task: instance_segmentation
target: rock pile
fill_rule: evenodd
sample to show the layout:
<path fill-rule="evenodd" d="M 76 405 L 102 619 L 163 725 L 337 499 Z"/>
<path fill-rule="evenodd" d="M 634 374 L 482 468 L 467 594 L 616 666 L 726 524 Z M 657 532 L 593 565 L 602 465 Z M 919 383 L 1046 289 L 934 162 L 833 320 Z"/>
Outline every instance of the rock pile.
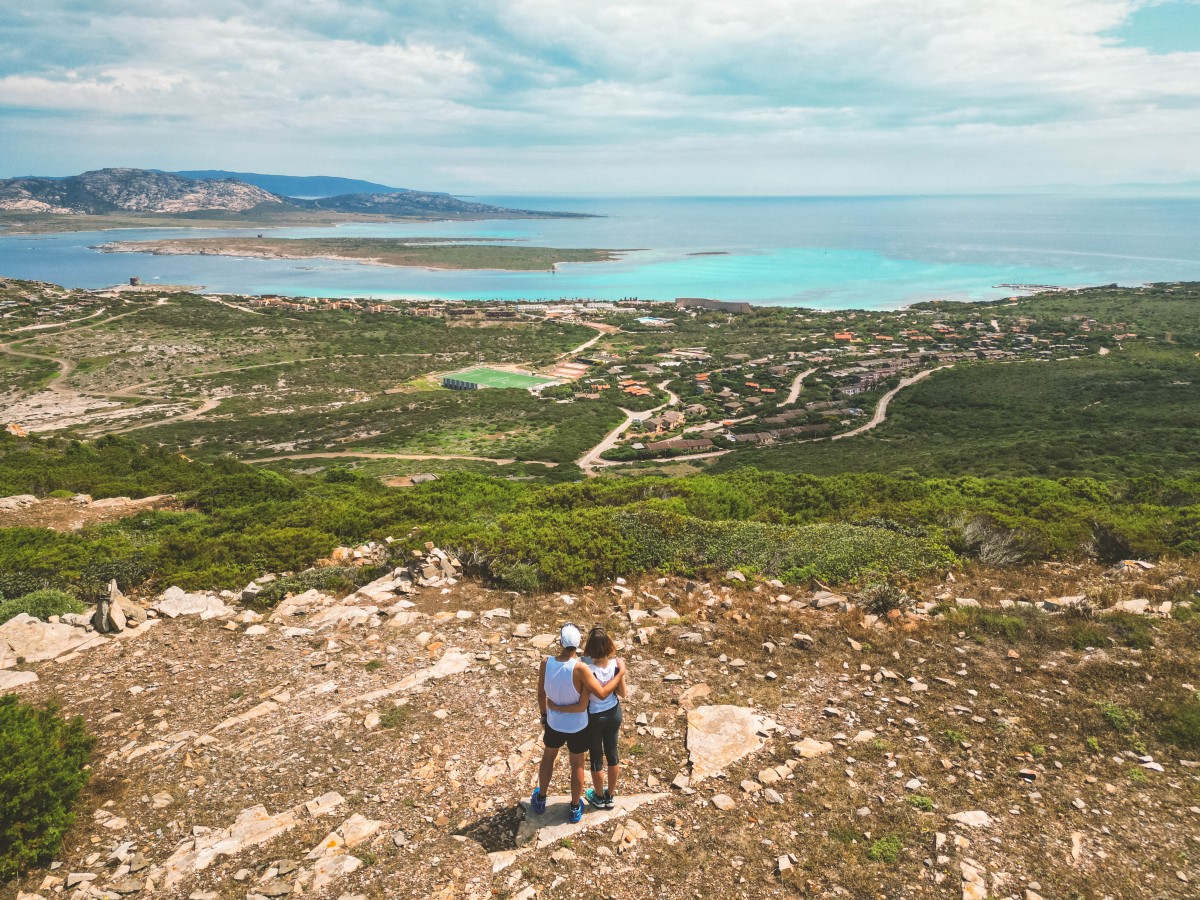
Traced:
<path fill-rule="evenodd" d="M 338 547 L 334 549 L 328 558 L 320 560 L 315 564 L 319 567 L 348 566 L 359 568 L 371 565 L 381 565 L 386 563 L 389 557 L 389 546 L 372 541 L 355 548 L 345 547 Z"/>
<path fill-rule="evenodd" d="M 30 495 L 16 495 L 12 496 L 0 498 L 0 511 L 13 511 L 25 509 L 40 502 L 37 497 Z"/>

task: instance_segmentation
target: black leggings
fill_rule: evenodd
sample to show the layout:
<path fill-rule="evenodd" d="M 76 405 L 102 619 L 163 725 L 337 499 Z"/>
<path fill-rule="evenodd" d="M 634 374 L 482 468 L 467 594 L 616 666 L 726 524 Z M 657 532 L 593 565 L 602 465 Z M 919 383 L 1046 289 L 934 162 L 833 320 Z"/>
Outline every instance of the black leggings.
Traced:
<path fill-rule="evenodd" d="M 619 703 L 610 709 L 597 713 L 589 713 L 588 736 L 590 748 L 590 768 L 592 772 L 604 771 L 606 758 L 609 766 L 619 765 L 618 746 L 618 736 L 622 720 L 621 705 Z"/>

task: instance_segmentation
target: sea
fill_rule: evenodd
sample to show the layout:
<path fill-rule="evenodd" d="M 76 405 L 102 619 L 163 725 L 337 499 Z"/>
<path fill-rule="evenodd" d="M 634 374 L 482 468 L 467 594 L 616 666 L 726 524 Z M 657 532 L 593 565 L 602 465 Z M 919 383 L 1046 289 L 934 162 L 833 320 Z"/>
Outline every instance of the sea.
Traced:
<path fill-rule="evenodd" d="M 50 281 L 72 287 L 101 288 L 139 277 L 146 284 L 194 285 L 211 292 L 323 297 L 426 298 L 494 300 L 672 300 L 678 297 L 700 297 L 822 309 L 891 308 L 931 299 L 989 299 L 1018 293 L 1008 285 L 1083 286 L 1200 279 L 1200 198 L 1110 198 L 1067 195 L 619 198 L 615 197 L 506 196 L 470 198 L 507 207 L 589 213 L 595 218 L 531 219 L 341 225 L 329 228 L 205 229 L 207 235 L 295 237 L 403 237 L 482 238 L 556 247 L 626 250 L 617 262 L 562 264 L 554 272 L 449 271 L 389 267 L 334 260 L 266 260 L 227 257 L 100 253 L 95 246 L 110 240 L 149 240 L 198 236 L 196 229 L 148 229 L 0 237 L 0 276 Z"/>

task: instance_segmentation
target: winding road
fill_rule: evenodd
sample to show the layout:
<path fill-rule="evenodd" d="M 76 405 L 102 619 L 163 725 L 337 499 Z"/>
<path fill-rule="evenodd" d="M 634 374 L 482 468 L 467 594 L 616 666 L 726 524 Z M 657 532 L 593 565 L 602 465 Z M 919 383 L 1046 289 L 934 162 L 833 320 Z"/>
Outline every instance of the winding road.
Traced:
<path fill-rule="evenodd" d="M 323 459 L 346 458 L 425 460 L 461 460 L 487 462 L 502 466 L 517 462 L 516 458 L 492 458 L 468 455 L 448 454 L 421 454 L 394 452 L 349 451 L 305 452 L 242 460 L 247 464 L 256 464 L 297 459 Z M 523 460 L 529 464 L 539 465 L 550 468 L 557 467 L 558 463 L 533 460 Z"/>
<path fill-rule="evenodd" d="M 829 440 L 835 441 L 862 434 L 875 428 L 886 420 L 887 409 L 890 402 L 901 390 L 924 379 L 941 370 L 952 368 L 949 364 L 932 369 L 922 371 L 901 381 L 897 386 L 886 393 L 881 397 L 877 405 L 873 416 L 867 423 L 850 431 L 832 436 Z"/>
<path fill-rule="evenodd" d="M 621 408 L 626 417 L 624 421 L 610 432 L 595 446 L 576 462 L 587 477 L 596 477 L 596 469 L 621 463 L 619 461 L 601 460 L 601 454 L 614 447 L 621 435 L 635 422 L 644 421 L 664 409 L 679 403 L 679 396 L 666 389 L 669 379 L 658 384 L 659 390 L 667 390 L 669 401 L 649 410 L 637 412 Z"/>
<path fill-rule="evenodd" d="M 811 368 L 798 374 L 793 381 L 786 399 L 779 404 L 780 407 L 791 405 L 796 402 L 802 389 L 803 383 L 807 377 L 819 370 L 816 368 Z"/>

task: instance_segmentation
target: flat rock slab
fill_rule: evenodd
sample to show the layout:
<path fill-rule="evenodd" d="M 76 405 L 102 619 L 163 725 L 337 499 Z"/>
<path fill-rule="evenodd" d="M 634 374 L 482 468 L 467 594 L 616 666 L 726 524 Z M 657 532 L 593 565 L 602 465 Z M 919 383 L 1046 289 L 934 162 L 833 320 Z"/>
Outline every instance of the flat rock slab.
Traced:
<path fill-rule="evenodd" d="M 28 671 L 0 671 L 0 692 L 5 692 L 10 691 L 22 685 L 32 683 L 38 680 L 36 673 Z"/>
<path fill-rule="evenodd" d="M 544 849 L 587 829 L 607 824 L 646 804 L 655 802 L 669 795 L 662 792 L 616 796 L 614 810 L 599 810 L 588 806 L 580 823 L 571 823 L 569 798 L 547 804 L 546 812 L 542 816 L 533 815 L 528 799 L 520 802 L 526 816 L 517 830 L 515 849 L 498 851 L 489 854 L 494 874 L 504 869 L 524 853 L 538 849 Z"/>
<path fill-rule="evenodd" d="M 243 810 L 229 829 L 205 829 L 183 842 L 163 864 L 165 887 L 170 888 L 182 880 L 207 868 L 218 856 L 232 856 L 249 847 L 262 845 L 289 831 L 299 823 L 296 814 L 291 809 L 272 816 L 260 805 Z"/>
<path fill-rule="evenodd" d="M 188 593 L 177 587 L 173 586 L 161 595 L 152 608 L 169 618 L 191 615 L 198 615 L 203 620 L 228 616 L 233 614 L 234 610 L 224 604 L 221 599 L 206 594 Z"/>
<path fill-rule="evenodd" d="M 30 662 L 35 662 L 53 659 L 70 652 L 85 649 L 105 643 L 107 638 L 67 624 L 44 622 L 25 613 L 21 613 L 0 626 L 0 636 L 11 649 L 11 653 Z"/>
<path fill-rule="evenodd" d="M 719 774 L 732 763 L 761 749 L 765 742 L 765 735 L 780 728 L 775 722 L 748 708 L 729 705 L 696 707 L 688 712 L 687 747 L 692 768 L 691 784 Z"/>

